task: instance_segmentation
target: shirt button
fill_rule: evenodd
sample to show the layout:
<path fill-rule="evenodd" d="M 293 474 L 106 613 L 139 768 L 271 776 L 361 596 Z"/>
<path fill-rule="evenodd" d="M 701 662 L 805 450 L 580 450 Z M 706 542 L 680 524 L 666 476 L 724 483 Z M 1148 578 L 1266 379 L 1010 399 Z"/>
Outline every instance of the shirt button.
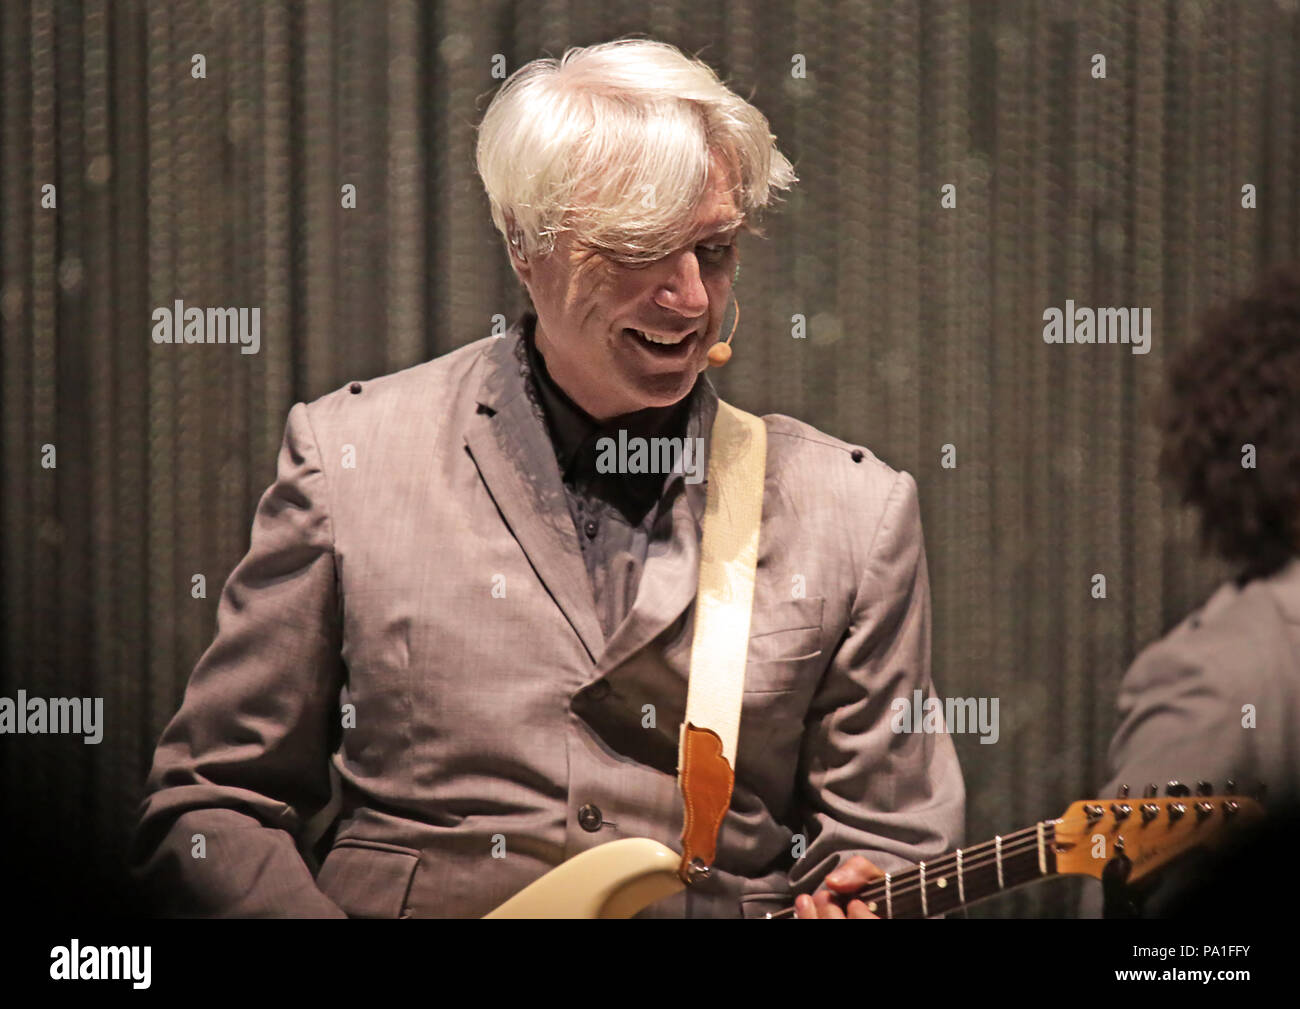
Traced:
<path fill-rule="evenodd" d="M 599 808 L 593 804 L 589 803 L 582 806 L 578 812 L 578 822 L 583 829 L 589 832 L 595 832 L 600 830 L 603 820 L 603 816 Z"/>
<path fill-rule="evenodd" d="M 589 695 L 592 700 L 597 701 L 604 700 L 609 694 L 611 689 L 608 683 L 602 680 L 592 685 L 589 690 Z"/>
<path fill-rule="evenodd" d="M 594 520 L 590 519 L 585 522 L 584 528 L 586 535 L 590 538 L 594 539 L 597 533 L 598 527 L 598 523 Z"/>

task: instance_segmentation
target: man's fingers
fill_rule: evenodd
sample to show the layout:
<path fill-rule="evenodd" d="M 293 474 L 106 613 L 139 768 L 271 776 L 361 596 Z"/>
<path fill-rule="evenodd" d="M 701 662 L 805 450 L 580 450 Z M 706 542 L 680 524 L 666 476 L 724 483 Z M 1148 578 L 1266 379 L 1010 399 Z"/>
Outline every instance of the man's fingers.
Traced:
<path fill-rule="evenodd" d="M 847 914 L 832 898 L 840 894 L 857 892 L 884 875 L 882 871 L 863 856 L 855 854 L 826 878 L 826 887 L 817 891 L 811 898 L 807 895 L 800 895 L 795 901 L 796 917 L 810 919 L 879 918 L 871 912 L 863 900 L 853 899 L 847 906 Z"/>
<path fill-rule="evenodd" d="M 832 900 L 832 895 L 830 891 L 823 889 L 818 891 L 813 895 L 813 899 L 819 919 L 845 919 L 845 914 Z"/>
<path fill-rule="evenodd" d="M 795 899 L 796 919 L 824 919 L 843 918 L 861 919 L 865 918 L 877 919 L 878 915 L 871 913 L 864 902 L 856 899 L 849 902 L 846 915 L 833 900 L 831 892 L 824 889 L 818 891 L 813 897 L 801 895 Z"/>
<path fill-rule="evenodd" d="M 849 859 L 826 878 L 826 885 L 837 892 L 852 892 L 860 889 L 876 879 L 883 877 L 884 873 L 863 856 L 855 855 Z"/>

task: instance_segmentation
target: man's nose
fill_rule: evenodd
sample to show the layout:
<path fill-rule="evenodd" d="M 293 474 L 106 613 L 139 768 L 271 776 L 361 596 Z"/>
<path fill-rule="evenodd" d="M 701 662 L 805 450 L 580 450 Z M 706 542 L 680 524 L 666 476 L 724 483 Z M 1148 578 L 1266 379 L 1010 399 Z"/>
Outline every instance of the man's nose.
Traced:
<path fill-rule="evenodd" d="M 672 259 L 672 273 L 657 290 L 654 299 L 659 306 L 672 311 L 687 318 L 697 318 L 706 312 L 709 304 L 707 291 L 701 279 L 698 260 L 693 250 L 684 250 Z"/>

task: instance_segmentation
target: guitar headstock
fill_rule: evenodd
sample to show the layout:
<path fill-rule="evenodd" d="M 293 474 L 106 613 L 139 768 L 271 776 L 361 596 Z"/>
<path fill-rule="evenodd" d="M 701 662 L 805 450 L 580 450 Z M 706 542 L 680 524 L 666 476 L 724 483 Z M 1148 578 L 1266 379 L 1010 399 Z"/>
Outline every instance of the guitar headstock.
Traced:
<path fill-rule="evenodd" d="M 1209 782 L 1200 782 L 1195 796 L 1187 786 L 1172 780 L 1167 786 L 1165 799 L 1157 797 L 1155 785 L 1149 785 L 1141 798 L 1129 798 L 1127 785 L 1122 787 L 1122 795 L 1113 799 L 1091 799 L 1074 802 L 1055 825 L 1055 853 L 1057 872 L 1100 877 L 1109 860 L 1121 852 L 1133 863 L 1127 879 L 1130 885 L 1175 858 L 1198 847 L 1216 847 L 1242 827 L 1258 822 L 1265 813 L 1256 798 L 1233 794 L 1233 783 L 1228 781 L 1226 794 L 1215 795 Z"/>

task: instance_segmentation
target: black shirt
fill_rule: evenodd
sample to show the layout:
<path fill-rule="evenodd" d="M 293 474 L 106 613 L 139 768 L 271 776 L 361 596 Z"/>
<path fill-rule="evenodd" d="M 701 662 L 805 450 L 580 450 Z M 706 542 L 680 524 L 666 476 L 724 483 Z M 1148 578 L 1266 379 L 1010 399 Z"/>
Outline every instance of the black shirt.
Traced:
<path fill-rule="evenodd" d="M 601 438 L 618 440 L 621 429 L 628 437 L 686 437 L 696 386 L 683 399 L 667 407 L 649 408 L 599 422 L 586 413 L 554 382 L 535 343 L 536 313 L 528 312 L 524 319 L 524 338 L 520 342 L 520 356 L 530 400 L 545 423 L 553 445 L 577 539 L 590 580 L 597 609 L 607 640 L 631 608 L 658 514 L 668 512 L 671 503 L 664 499 L 666 473 L 600 472 L 597 463 Z"/>

